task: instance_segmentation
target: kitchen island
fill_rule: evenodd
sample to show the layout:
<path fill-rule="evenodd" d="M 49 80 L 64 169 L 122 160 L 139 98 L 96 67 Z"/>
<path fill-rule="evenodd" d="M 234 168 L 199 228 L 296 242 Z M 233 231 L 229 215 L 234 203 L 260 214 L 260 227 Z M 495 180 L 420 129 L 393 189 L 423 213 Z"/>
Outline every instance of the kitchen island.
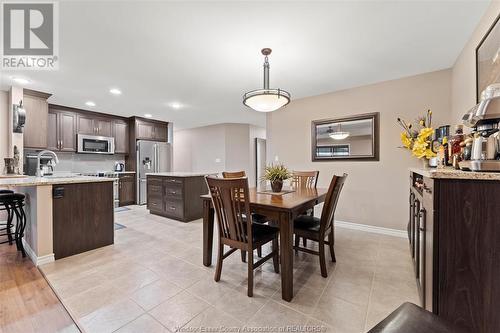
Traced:
<path fill-rule="evenodd" d="M 114 236 L 113 179 L 106 178 L 78 176 L 70 177 L 38 177 L 0 178 L 0 188 L 6 188 L 25 194 L 26 228 L 23 240 L 25 250 L 36 266 L 58 259 L 87 251 L 100 247 L 113 244 Z"/>
<path fill-rule="evenodd" d="M 174 172 L 164 172 L 160 173 L 150 173 L 146 174 L 147 180 L 147 207 L 152 214 L 158 215 L 184 222 L 188 222 L 202 217 L 203 213 L 203 206 L 200 196 L 208 193 L 208 189 L 204 177 L 212 173 Z"/>
<path fill-rule="evenodd" d="M 441 169 L 429 169 L 411 168 L 410 173 L 408 237 L 422 306 L 428 310 L 469 332 L 485 333 L 490 332 L 500 332 L 500 321 L 497 314 L 500 304 L 500 262 L 500 173 L 462 171 L 449 168 Z"/>

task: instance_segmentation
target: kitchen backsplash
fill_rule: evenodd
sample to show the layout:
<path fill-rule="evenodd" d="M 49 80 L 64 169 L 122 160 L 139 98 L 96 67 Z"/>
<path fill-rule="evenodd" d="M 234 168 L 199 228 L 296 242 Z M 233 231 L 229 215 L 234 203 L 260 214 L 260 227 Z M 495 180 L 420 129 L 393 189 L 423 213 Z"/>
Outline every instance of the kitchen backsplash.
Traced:
<path fill-rule="evenodd" d="M 59 161 L 55 168 L 55 172 L 91 173 L 98 172 L 113 171 L 116 162 L 125 163 L 125 158 L 124 154 L 105 155 L 95 154 L 82 154 L 63 152 L 57 152 L 57 154 Z M 25 150 L 25 157 L 27 154 L 36 155 L 38 152 L 31 150 Z"/>

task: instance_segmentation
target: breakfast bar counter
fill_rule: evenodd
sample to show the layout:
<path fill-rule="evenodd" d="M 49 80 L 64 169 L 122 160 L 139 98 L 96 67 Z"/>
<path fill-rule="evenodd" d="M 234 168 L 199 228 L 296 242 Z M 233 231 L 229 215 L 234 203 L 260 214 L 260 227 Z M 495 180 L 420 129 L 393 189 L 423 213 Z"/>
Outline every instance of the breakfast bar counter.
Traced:
<path fill-rule="evenodd" d="M 107 178 L 80 176 L 67 176 L 33 177 L 27 176 L 23 177 L 0 178 L 0 188 L 9 189 L 25 195 L 26 228 L 23 239 L 23 245 L 26 252 L 34 263 L 38 265 L 114 243 L 114 234 L 113 179 Z"/>

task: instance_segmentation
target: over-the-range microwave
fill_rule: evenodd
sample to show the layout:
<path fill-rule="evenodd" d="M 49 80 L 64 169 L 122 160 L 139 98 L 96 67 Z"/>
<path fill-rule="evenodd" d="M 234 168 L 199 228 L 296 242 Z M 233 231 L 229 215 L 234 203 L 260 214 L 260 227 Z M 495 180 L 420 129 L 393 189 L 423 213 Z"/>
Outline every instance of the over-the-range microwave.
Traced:
<path fill-rule="evenodd" d="M 77 152 L 80 153 L 105 154 L 114 154 L 115 148 L 114 141 L 114 137 L 109 137 L 88 135 L 78 134 L 77 137 Z"/>

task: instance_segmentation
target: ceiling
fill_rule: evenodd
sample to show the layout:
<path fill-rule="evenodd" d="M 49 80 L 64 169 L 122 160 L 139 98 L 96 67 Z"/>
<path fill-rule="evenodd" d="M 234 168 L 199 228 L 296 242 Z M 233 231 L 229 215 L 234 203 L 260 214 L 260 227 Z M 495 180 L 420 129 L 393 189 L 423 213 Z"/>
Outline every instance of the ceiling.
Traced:
<path fill-rule="evenodd" d="M 5 90 L 12 84 L 10 75 L 27 77 L 32 81 L 27 88 L 53 93 L 49 102 L 124 116 L 150 114 L 155 118 L 174 122 L 175 128 L 186 128 L 224 122 L 248 123 L 265 126 L 265 115 L 248 109 L 241 103 L 244 91 L 261 88 L 263 59 L 259 50 L 264 47 L 271 47 L 271 88 L 283 88 L 292 94 L 292 100 L 362 85 L 451 67 L 490 2 L 472 1 L 400 1 L 290 2 L 226 1 L 222 2 L 98 1 L 60 1 L 60 69 L 56 71 L 1 72 L 0 87 Z M 124 93 L 119 96 L 109 95 L 109 88 L 118 87 Z M 167 105 L 175 102 L 184 106 L 177 111 Z M 85 107 L 85 102 L 91 100 L 97 104 L 94 108 Z"/>

